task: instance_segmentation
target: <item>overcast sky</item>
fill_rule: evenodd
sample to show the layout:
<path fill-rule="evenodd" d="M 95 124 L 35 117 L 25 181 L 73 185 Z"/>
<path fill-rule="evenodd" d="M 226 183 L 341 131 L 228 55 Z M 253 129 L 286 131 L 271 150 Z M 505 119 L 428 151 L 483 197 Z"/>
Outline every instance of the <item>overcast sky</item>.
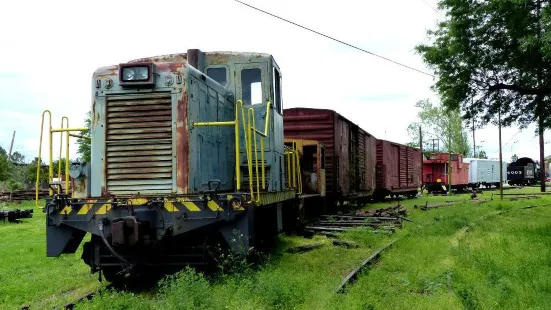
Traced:
<path fill-rule="evenodd" d="M 270 17 L 231 0 L 162 1 L 154 5 L 151 1 L 51 1 L 15 1 L 1 4 L 2 17 L 0 23 L 0 146 L 8 150 L 13 131 L 16 131 L 14 150 L 21 152 L 30 160 L 37 155 L 42 110 L 52 110 L 54 127 L 59 127 L 62 115 L 68 116 L 72 127 L 81 126 L 91 103 L 91 77 L 97 67 L 125 62 L 131 59 L 186 51 L 190 48 L 198 48 L 204 51 L 247 51 L 273 54 L 282 71 L 284 107 L 311 107 L 334 109 L 377 137 L 403 143 L 410 141 L 405 128 L 416 119 L 415 101 L 429 98 L 437 103 L 438 97 L 429 88 L 434 82 L 432 78 L 379 59 Z M 429 71 L 413 51 L 415 45 L 426 41 L 426 30 L 434 26 L 440 17 L 429 5 L 436 7 L 436 0 L 412 0 L 360 1 L 342 0 L 338 1 L 288 0 L 271 1 L 243 0 L 248 3 L 373 52 L 422 70 Z M 521 132 L 516 128 L 503 129 L 504 161 L 514 154 L 538 158 L 538 145 L 533 126 Z M 497 157 L 498 148 L 497 127 L 488 126 L 476 132 L 477 143 L 492 157 Z M 54 150 L 59 153 L 58 134 L 55 139 Z M 70 151 L 75 156 L 76 146 Z"/>

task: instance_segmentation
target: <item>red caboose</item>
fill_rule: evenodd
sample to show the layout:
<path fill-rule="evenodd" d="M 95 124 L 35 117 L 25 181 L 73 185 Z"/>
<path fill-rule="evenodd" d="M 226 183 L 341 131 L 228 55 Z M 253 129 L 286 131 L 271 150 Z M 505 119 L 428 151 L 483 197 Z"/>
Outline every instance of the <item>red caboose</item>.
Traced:
<path fill-rule="evenodd" d="M 450 153 L 432 153 L 429 158 L 423 162 L 423 182 L 429 193 L 438 192 L 446 192 L 448 189 L 448 166 L 450 157 Z M 451 154 L 451 190 L 464 190 L 468 185 L 469 163 L 463 163 L 463 155 L 459 154 Z"/>

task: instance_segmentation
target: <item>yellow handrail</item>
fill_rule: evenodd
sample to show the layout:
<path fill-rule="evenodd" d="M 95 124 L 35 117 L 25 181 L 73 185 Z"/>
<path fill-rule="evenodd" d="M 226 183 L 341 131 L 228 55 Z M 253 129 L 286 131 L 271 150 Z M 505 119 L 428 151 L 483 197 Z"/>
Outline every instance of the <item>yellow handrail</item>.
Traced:
<path fill-rule="evenodd" d="M 297 146 L 296 142 L 292 142 L 291 147 L 285 146 L 285 151 L 284 153 L 287 163 L 286 183 L 288 188 L 292 188 L 297 189 L 297 194 L 302 194 L 302 179 L 300 163 L 300 155 Z"/>
<path fill-rule="evenodd" d="M 43 132 L 44 118 L 46 111 L 49 116 L 49 142 L 50 148 L 49 152 L 50 156 L 49 175 L 51 176 L 53 167 L 52 166 L 52 152 L 53 154 L 52 145 L 52 136 L 51 129 L 52 131 L 51 122 L 51 113 L 49 110 L 45 110 L 42 114 L 41 129 L 39 144 L 39 149 L 37 161 L 37 177 L 35 187 L 35 204 L 38 208 L 38 195 L 40 175 L 41 161 L 42 142 Z M 52 190 L 50 187 L 49 192 L 49 196 L 54 195 Z M 51 182 L 50 178 L 47 182 Z"/>
<path fill-rule="evenodd" d="M 300 159 L 298 151 L 296 144 L 296 142 L 293 142 L 294 146 L 296 160 L 297 178 L 298 186 L 298 190 L 297 194 L 302 194 L 302 181 L 301 176 Z"/>
<path fill-rule="evenodd" d="M 88 128 L 62 128 L 60 129 L 52 129 L 51 131 L 52 133 L 57 132 L 63 132 L 80 131 L 88 131 Z"/>
<path fill-rule="evenodd" d="M 287 181 L 289 184 L 289 188 L 291 188 L 291 156 L 291 152 L 286 152 L 288 153 L 284 155 L 287 155 Z"/>
<path fill-rule="evenodd" d="M 255 118 L 255 111 L 253 108 L 249 108 L 248 118 L 249 132 L 249 148 L 248 155 L 250 159 L 252 156 L 251 146 L 252 133 L 254 133 L 255 164 L 256 179 L 257 187 L 257 198 L 256 202 L 260 202 L 260 187 L 258 174 L 258 157 L 256 141 L 256 134 L 260 135 L 261 143 L 261 160 L 262 164 L 261 168 L 262 176 L 262 189 L 265 190 L 265 167 L 264 144 L 264 138 L 268 136 L 269 118 L 269 114 L 271 103 L 272 102 L 268 100 L 266 110 L 266 116 L 265 121 L 264 132 L 260 132 L 260 131 L 256 129 Z M 249 166 L 249 183 L 251 188 L 253 187 L 252 180 L 252 166 Z M 251 194 L 254 192 L 251 190 Z"/>
<path fill-rule="evenodd" d="M 253 130 L 255 130 L 256 131 L 254 111 L 251 107 L 249 110 L 249 115 L 248 113 L 249 119 L 248 123 L 249 127 L 249 140 L 254 139 L 255 170 L 256 174 L 257 192 L 257 198 L 256 202 L 259 202 L 260 196 L 260 190 L 258 172 L 258 156 L 256 140 L 257 142 L 256 132 L 253 136 Z M 249 179 L 250 187 L 253 188 L 252 181 L 253 180 L 252 167 L 249 167 Z M 249 150 L 251 146 L 249 142 Z M 252 154 L 249 155 L 252 157 Z M 252 117 L 252 121 L 251 120 Z M 252 122 L 252 126 L 251 125 Z"/>
<path fill-rule="evenodd" d="M 48 113 L 49 119 L 49 162 L 48 183 L 51 184 L 53 180 L 54 171 L 53 170 L 53 133 L 55 132 L 66 133 L 66 148 L 65 171 L 65 193 L 69 195 L 69 142 L 70 136 L 90 138 L 71 134 L 71 132 L 78 131 L 82 132 L 84 131 L 88 131 L 88 128 L 69 128 L 69 121 L 67 117 L 62 117 L 61 124 L 61 128 L 57 129 L 53 129 L 51 125 L 51 113 L 49 110 L 45 110 L 42 114 L 41 130 L 40 134 L 39 151 L 37 161 L 37 175 L 35 189 L 35 206 L 38 207 L 38 195 L 40 180 L 41 157 L 44 120 L 45 113 Z M 60 144 L 60 156 L 58 164 L 58 177 L 61 178 L 61 158 L 63 142 L 63 135 L 61 135 Z M 53 192 L 52 188 L 49 188 L 49 195 L 52 196 Z M 65 123 L 66 127 L 63 127 Z"/>
<path fill-rule="evenodd" d="M 192 122 L 193 126 L 235 126 L 235 141 L 236 163 L 235 171 L 236 175 L 236 188 L 238 192 L 241 188 L 240 148 L 239 132 L 239 107 L 241 107 L 242 122 L 243 126 L 245 143 L 245 150 L 247 158 L 247 164 L 249 176 L 249 184 L 251 197 L 251 201 L 260 202 L 260 184 L 258 158 L 257 135 L 260 135 L 261 157 L 262 167 L 261 165 L 262 179 L 262 189 L 265 189 L 265 171 L 264 138 L 268 136 L 269 120 L 269 113 L 272 102 L 268 100 L 264 132 L 259 131 L 256 127 L 255 120 L 255 111 L 252 107 L 248 109 L 247 119 L 245 119 L 244 105 L 242 100 L 238 100 L 235 105 L 235 121 L 205 122 Z M 252 161 L 253 153 L 252 149 L 254 144 L 254 167 L 256 174 L 256 198 L 253 183 L 253 166 Z"/>
<path fill-rule="evenodd" d="M 60 138 L 60 149 L 58 163 L 58 171 L 57 175 L 59 180 L 61 180 L 61 164 L 62 154 L 63 140 L 63 136 L 61 133 Z M 65 116 L 63 116 L 61 122 L 61 127 L 59 128 L 68 128 L 69 126 L 69 122 L 67 117 Z M 58 193 L 60 192 L 60 188 L 58 188 Z M 66 125 L 66 127 L 64 127 L 64 122 Z M 67 192 L 67 186 L 66 188 L 66 194 Z M 68 159 L 69 158 L 66 158 L 66 162 Z"/>
<path fill-rule="evenodd" d="M 65 192 L 67 196 L 69 193 L 69 147 L 70 131 L 66 131 L 66 149 L 65 168 Z M 69 121 L 67 117 L 67 129 L 69 129 Z M 60 134 L 61 136 L 64 134 Z"/>
<path fill-rule="evenodd" d="M 241 188 L 240 173 L 241 172 L 240 165 L 240 150 L 239 127 L 239 106 L 241 106 L 241 111 L 243 122 L 243 127 L 245 143 L 246 151 L 248 146 L 247 137 L 247 132 L 245 122 L 245 115 L 244 108 L 242 100 L 237 100 L 235 104 L 235 121 L 207 122 L 194 122 L 192 126 L 234 126 L 235 132 L 235 143 L 236 161 L 235 165 L 236 181 L 236 188 L 238 192 Z M 250 166 L 250 159 L 248 159 L 248 166 Z"/>
<path fill-rule="evenodd" d="M 90 140 L 91 140 L 91 137 L 81 135 L 69 134 L 69 136 L 79 138 Z"/>

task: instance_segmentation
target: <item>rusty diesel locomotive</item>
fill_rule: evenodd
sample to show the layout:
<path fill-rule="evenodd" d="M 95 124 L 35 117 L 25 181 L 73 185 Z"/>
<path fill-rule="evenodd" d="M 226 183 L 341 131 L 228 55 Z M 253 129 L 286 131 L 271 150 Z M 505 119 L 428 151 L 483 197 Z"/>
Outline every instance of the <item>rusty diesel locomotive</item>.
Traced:
<path fill-rule="evenodd" d="M 68 170 L 72 181 L 71 192 L 53 191 L 44 208 L 47 215 L 47 255 L 53 257 L 75 252 L 87 233 L 91 234 L 91 240 L 85 243 L 82 257 L 93 273 L 101 271 L 108 281 L 116 281 L 129 272 L 152 266 L 181 266 L 205 263 L 207 241 L 217 242 L 238 253 L 247 253 L 267 236 L 274 236 L 288 223 L 293 223 L 304 203 L 301 187 L 308 186 L 308 197 L 324 197 L 324 183 L 323 144 L 313 143 L 316 150 L 303 154 L 292 140 L 284 141 L 280 70 L 271 55 L 255 53 L 205 52 L 193 48 L 185 53 L 138 59 L 126 63 L 99 68 L 93 75 L 92 84 L 91 163 L 71 164 Z M 313 170 L 306 174 L 315 183 L 309 186 L 302 177 L 306 171 L 300 166 L 306 162 Z M 304 156 L 318 156 L 315 164 Z M 68 132 L 72 129 L 61 129 L 52 132 Z"/>

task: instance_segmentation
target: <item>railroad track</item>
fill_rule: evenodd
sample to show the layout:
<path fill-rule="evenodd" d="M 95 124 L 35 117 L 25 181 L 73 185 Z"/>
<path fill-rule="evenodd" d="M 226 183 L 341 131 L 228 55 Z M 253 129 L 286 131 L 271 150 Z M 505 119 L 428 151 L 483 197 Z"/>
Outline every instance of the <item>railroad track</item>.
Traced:
<path fill-rule="evenodd" d="M 72 310 L 78 303 L 91 300 L 98 294 L 104 291 L 106 291 L 115 288 L 114 285 L 110 284 L 105 287 L 95 291 L 91 292 L 89 292 L 72 302 L 67 303 L 58 309 L 67 309 Z M 36 309 L 28 305 L 23 306 L 19 309 L 24 310 L 29 310 Z"/>
<path fill-rule="evenodd" d="M 71 310 L 74 309 L 75 305 L 83 301 L 88 300 L 88 301 L 93 299 L 97 294 L 101 292 L 101 289 L 100 291 L 92 292 L 90 292 L 86 294 L 78 299 L 76 301 L 65 304 L 62 309 L 67 309 Z M 105 290 L 112 288 L 112 285 L 107 285 L 109 286 L 104 289 Z"/>
<path fill-rule="evenodd" d="M 321 234 L 329 236 L 355 228 L 360 227 L 371 228 L 370 232 L 377 233 L 394 233 L 396 228 L 402 228 L 402 221 L 410 221 L 405 218 L 407 212 L 405 208 L 399 204 L 379 209 L 374 209 L 363 211 L 359 211 L 349 214 L 342 214 L 322 215 L 317 219 L 313 221 L 311 225 L 304 227 L 304 232 L 310 235 L 317 234 Z"/>

